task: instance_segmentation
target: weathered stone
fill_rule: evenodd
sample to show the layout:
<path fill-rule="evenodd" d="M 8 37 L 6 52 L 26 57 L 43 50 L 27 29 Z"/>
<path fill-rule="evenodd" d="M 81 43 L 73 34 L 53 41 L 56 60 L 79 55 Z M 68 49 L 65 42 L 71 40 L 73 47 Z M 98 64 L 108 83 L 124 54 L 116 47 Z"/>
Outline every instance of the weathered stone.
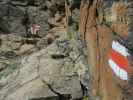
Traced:
<path fill-rule="evenodd" d="M 72 41 L 65 41 L 67 37 L 66 33 L 60 34 L 60 37 L 51 44 L 44 48 L 43 48 L 39 51 L 33 53 L 21 59 L 21 65 L 20 63 L 18 67 L 20 69 L 15 69 L 14 71 L 4 78 L 1 79 L 0 82 L 1 89 L 0 94 L 0 99 L 11 100 L 24 100 L 29 99 L 50 97 L 51 96 L 58 95 L 57 93 L 64 95 L 68 94 L 72 95 L 73 100 L 74 99 L 83 97 L 82 96 L 81 80 L 83 84 L 84 77 L 87 70 L 83 64 L 81 59 L 78 59 L 74 64 L 74 60 L 78 57 L 79 53 L 74 44 L 74 43 L 71 44 Z M 64 54 L 69 54 L 70 52 L 70 57 L 69 55 L 63 58 L 59 59 L 52 58 L 52 55 L 59 55 L 63 54 L 64 49 L 65 50 Z M 30 47 L 28 46 L 30 45 L 23 45 L 24 50 L 26 46 Z M 75 49 L 71 51 L 70 48 L 75 48 Z M 88 81 L 87 79 L 87 83 L 88 85 Z"/>
<path fill-rule="evenodd" d="M 1 38 L 2 42 L 1 49 L 3 52 L 4 50 L 14 52 L 21 56 L 21 64 L 7 75 L 3 76 L 0 82 L 0 100 L 25 100 L 30 99 L 43 98 L 57 95 L 62 94 L 60 95 L 65 95 L 69 94 L 72 95 L 72 99 L 78 99 L 82 97 L 84 93 L 83 94 L 84 89 L 82 87 L 88 88 L 89 77 L 87 71 L 89 70 L 83 62 L 84 55 L 82 57 L 81 51 L 77 48 L 80 44 L 78 41 L 76 44 L 76 40 L 70 41 L 65 31 L 65 13 L 64 15 L 65 9 L 65 0 L 50 0 L 52 1 L 36 0 L 8 0 L 11 2 L 4 1 L 6 8 L 10 7 L 11 9 L 7 9 L 7 13 L 8 11 L 13 12 L 8 16 L 3 13 L 3 18 L 5 24 L 12 34 L 8 35 L 2 35 Z M 75 7 L 72 7 L 73 13 L 74 22 L 78 23 L 77 22 L 79 15 L 79 2 L 77 5 L 77 0 L 73 2 L 69 2 Z M 38 36 L 33 36 L 30 32 L 30 27 L 34 24 L 41 26 Z M 29 39 L 36 40 L 36 42 L 32 43 L 27 40 L 31 40 Z M 53 17 L 53 21 L 48 21 Z M 38 49 L 35 48 L 40 48 Z"/>
<path fill-rule="evenodd" d="M 29 45 L 31 44 L 27 45 L 29 44 L 25 44 L 23 45 L 22 45 L 16 53 L 19 55 L 25 54 L 27 52 L 33 49 L 34 47 L 34 45 Z"/>
<path fill-rule="evenodd" d="M 28 83 L 20 88 L 19 90 L 15 90 L 17 91 L 13 93 L 8 95 L 5 100 L 27 100 L 33 98 L 45 97 L 50 96 L 55 96 L 55 94 L 51 92 L 49 88 L 44 84 L 43 84 L 41 80 L 37 79 L 35 80 L 31 81 L 33 82 Z"/>
<path fill-rule="evenodd" d="M 28 34 L 28 31 L 32 24 L 35 23 L 40 25 L 41 27 L 40 34 L 43 34 L 40 36 L 42 36 L 46 35 L 50 28 L 48 21 L 49 18 L 54 16 L 58 10 L 65 11 L 62 9 L 66 9 L 64 7 L 64 0 L 60 1 L 57 0 L 57 2 L 53 1 L 33 0 L 27 0 L 29 1 L 23 0 L 25 1 L 17 0 L 5 0 L 7 1 L 2 0 L 2 2 L 0 2 L 0 9 L 1 7 L 0 13 L 0 17 L 3 23 L 4 24 L 0 25 L 0 28 L 3 33 L 16 33 L 23 36 L 27 36 L 25 35 Z M 61 12 L 61 15 L 64 15 L 64 12 Z M 59 8 L 62 7 L 61 9 Z"/>
<path fill-rule="evenodd" d="M 48 55 L 45 56 L 45 55 L 40 58 L 39 71 L 40 75 L 42 79 L 43 80 L 48 84 L 50 84 L 54 90 L 60 93 L 65 94 L 70 94 L 68 93 L 72 94 L 72 97 L 75 98 L 81 97 L 82 94 L 80 86 L 80 82 L 78 80 L 78 76 L 75 76 L 75 73 L 73 63 L 69 62 L 64 62 L 64 66 L 62 60 L 56 60 L 52 59 L 50 55 L 55 54 L 56 49 L 54 45 L 51 45 L 51 50 L 49 49 L 47 53 Z M 44 67 L 42 66 L 47 65 Z M 50 62 L 52 63 L 49 63 Z"/>

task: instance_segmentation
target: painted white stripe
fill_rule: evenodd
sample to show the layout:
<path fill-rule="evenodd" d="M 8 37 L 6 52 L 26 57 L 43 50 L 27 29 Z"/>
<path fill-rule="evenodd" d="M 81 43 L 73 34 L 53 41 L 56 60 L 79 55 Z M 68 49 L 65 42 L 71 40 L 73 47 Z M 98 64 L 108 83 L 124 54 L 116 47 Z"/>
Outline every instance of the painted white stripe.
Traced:
<path fill-rule="evenodd" d="M 34 34 L 34 31 L 32 30 L 34 30 L 32 26 L 31 29 L 31 33 Z"/>
<path fill-rule="evenodd" d="M 119 67 L 112 59 L 109 59 L 108 62 L 111 68 L 118 77 L 123 80 L 128 80 L 128 73 L 124 70 Z"/>
<path fill-rule="evenodd" d="M 112 44 L 112 49 L 113 49 L 119 53 L 126 57 L 129 56 L 128 49 L 126 48 L 118 42 L 117 41 L 113 41 Z"/>
<path fill-rule="evenodd" d="M 39 31 L 40 30 L 40 26 L 36 25 L 31 27 L 31 32 L 32 34 L 36 34 L 38 30 Z"/>

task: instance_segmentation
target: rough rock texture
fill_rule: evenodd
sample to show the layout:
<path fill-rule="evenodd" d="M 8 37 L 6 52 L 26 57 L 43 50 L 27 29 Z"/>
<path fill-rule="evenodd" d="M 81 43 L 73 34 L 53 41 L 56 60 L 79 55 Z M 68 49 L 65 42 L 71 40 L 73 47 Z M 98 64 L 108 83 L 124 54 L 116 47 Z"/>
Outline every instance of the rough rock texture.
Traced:
<path fill-rule="evenodd" d="M 60 16 L 64 16 L 64 0 L 61 1 L 57 0 L 48 1 L 40 0 L 39 1 L 35 0 L 1 0 L 0 3 L 0 9 L 1 7 L 0 14 L 0 19 L 2 23 L 1 22 L 0 28 L 2 32 L 2 33 L 6 34 L 7 33 L 15 33 L 19 35 L 26 36 L 24 35 L 29 34 L 28 31 L 32 24 L 37 24 L 41 26 L 40 34 L 45 35 L 53 25 L 51 25 L 48 21 L 49 18 L 55 17 L 56 14 L 60 14 Z"/>
<path fill-rule="evenodd" d="M 96 100 L 133 100 L 132 75 L 132 71 L 131 69 L 130 78 L 128 81 L 122 81 L 117 77 L 113 74 L 111 69 L 109 69 L 108 60 L 108 52 L 111 48 L 111 44 L 112 40 L 117 40 L 119 41 L 128 48 L 130 53 L 132 54 L 133 47 L 132 36 L 132 4 L 133 4 L 131 0 L 0 0 L 0 68 L 0 100 L 33 100 L 54 98 L 55 99 L 60 100 L 78 99 L 84 97 L 84 99 L 89 95 L 89 99 Z M 32 34 L 30 28 L 35 24 L 40 25 L 40 31 L 36 34 Z M 129 58 L 132 67 L 132 55 Z M 75 31 L 79 30 L 78 29 L 78 24 L 79 22 L 80 33 Z M 67 36 L 66 33 L 66 27 L 67 29 Z"/>
<path fill-rule="evenodd" d="M 85 41 L 87 45 L 88 57 L 88 61 L 90 65 L 91 83 L 92 84 L 91 88 L 92 94 L 95 98 L 94 100 L 98 97 L 101 100 L 132 100 L 132 85 L 129 83 L 133 80 L 129 79 L 128 81 L 122 81 L 117 77 L 112 72 L 108 63 L 108 53 L 111 48 L 111 44 L 112 40 L 117 40 L 119 41 L 127 47 L 132 53 L 132 46 L 131 48 L 132 42 L 132 31 L 131 33 L 132 25 L 132 10 L 133 12 L 132 5 L 132 1 L 130 0 L 92 0 L 94 1 L 88 0 L 82 0 L 81 4 L 80 21 L 80 31 L 84 40 Z M 129 72 L 130 77 L 132 77 L 132 69 L 130 74 Z M 132 61 L 130 58 L 129 61 L 131 60 L 132 63 Z"/>
<path fill-rule="evenodd" d="M 84 57 L 77 47 L 79 47 L 79 41 L 73 40 L 68 40 L 66 33 L 62 33 L 64 34 L 60 34 L 60 38 L 59 38 L 53 43 L 47 47 L 31 54 L 29 56 L 25 56 L 24 58 L 19 59 L 19 63 L 20 62 L 14 70 L 14 71 L 9 73 L 8 75 L 4 76 L 0 79 L 0 100 L 25 100 L 39 98 L 43 98 L 51 96 L 56 96 L 64 94 L 65 95 L 69 94 L 71 95 L 73 99 L 80 98 L 82 98 L 84 89 L 83 91 L 80 83 L 85 83 L 86 87 L 89 82 L 88 70 L 86 66 L 83 61 Z"/>
<path fill-rule="evenodd" d="M 0 0 L 0 22 L 1 20 L 0 29 L 0 100 L 33 100 L 44 99 L 53 98 L 57 100 L 62 99 L 60 100 L 78 99 L 83 97 L 85 93 L 88 88 L 89 78 L 87 64 L 85 60 L 85 56 L 82 50 L 81 43 L 81 39 L 78 37 L 71 40 L 67 37 L 66 32 L 65 6 L 65 0 Z M 79 13 L 80 0 L 78 2 L 74 0 L 73 2 L 70 0 L 69 2 L 71 6 L 71 10 L 73 11 L 73 19 L 75 23 L 78 23 Z M 30 29 L 34 24 L 40 25 L 40 29 L 38 34 L 32 34 Z"/>
<path fill-rule="evenodd" d="M 64 1 L 61 2 L 53 0 L 54 1 L 50 1 L 38 0 L 40 1 L 34 0 L 1 0 L 0 3 L 0 18 L 1 22 L 0 27 L 0 53 L 8 54 L 8 52 L 13 52 L 11 53 L 15 55 L 13 56 L 22 56 L 36 51 L 45 47 L 52 42 L 58 37 L 58 34 L 54 34 L 61 31 L 64 32 L 65 30 L 65 16 L 64 9 L 65 9 L 64 5 Z M 34 23 L 40 26 L 40 29 L 38 34 L 32 34 L 30 30 L 30 29 Z M 8 58 L 3 55 L 0 56 L 6 58 Z"/>
<path fill-rule="evenodd" d="M 51 41 L 52 41 L 57 37 L 59 36 L 55 35 L 54 35 L 58 30 L 61 31 L 63 30 L 64 31 L 66 26 L 65 11 L 65 0 L 53 0 L 49 1 L 41 0 L 2 0 L 0 2 L 0 22 L 1 20 L 0 29 L 0 52 L 3 52 L 12 51 L 18 54 L 20 54 L 27 53 L 25 52 L 29 50 L 27 49 L 22 51 L 21 48 L 22 48 L 26 45 L 29 45 L 30 49 L 35 46 L 39 49 L 40 49 L 45 46 L 42 45 L 47 45 L 47 39 L 48 37 L 48 42 Z M 78 21 L 79 15 L 80 0 L 76 1 L 72 1 L 74 2 L 69 1 L 69 3 L 71 6 L 73 13 L 73 19 L 76 23 Z M 38 34 L 32 34 L 30 28 L 34 25 L 32 24 L 36 24 L 40 26 L 40 30 L 39 30 Z M 36 50 L 30 50 L 31 52 Z"/>
<path fill-rule="evenodd" d="M 0 18 L 1 22 L 0 27 L 0 83 L 0 100 L 22 100 L 47 99 L 46 97 L 54 99 L 69 100 L 70 98 L 75 99 L 81 99 L 84 95 L 86 91 L 86 88 L 88 88 L 89 78 L 87 66 L 85 62 L 85 56 L 82 51 L 82 47 L 80 46 L 81 40 L 79 37 L 71 40 L 66 36 L 66 32 L 65 27 L 66 27 L 65 10 L 65 4 L 64 0 L 52 0 L 48 1 L 40 0 L 0 0 Z M 73 21 L 77 23 L 79 16 L 79 3 L 69 1 L 70 4 L 75 17 L 73 17 Z M 33 24 L 39 25 L 40 27 L 39 33 L 35 35 L 31 33 L 30 29 Z"/>

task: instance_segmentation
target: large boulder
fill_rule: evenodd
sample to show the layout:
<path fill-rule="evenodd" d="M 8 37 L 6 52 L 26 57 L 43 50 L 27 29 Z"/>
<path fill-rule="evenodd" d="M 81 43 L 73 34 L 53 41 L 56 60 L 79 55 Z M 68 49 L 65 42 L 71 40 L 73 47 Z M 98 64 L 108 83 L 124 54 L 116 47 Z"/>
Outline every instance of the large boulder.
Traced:
<path fill-rule="evenodd" d="M 82 98 L 83 94 L 82 94 L 84 90 L 82 89 L 82 85 L 88 86 L 89 79 L 88 72 L 87 74 L 85 73 L 89 70 L 88 69 L 84 63 L 82 57 L 83 59 L 83 57 L 76 46 L 80 44 L 79 43 L 73 40 L 68 40 L 67 37 L 66 33 L 63 33 L 57 40 L 47 47 L 31 54 L 28 56 L 23 57 L 25 58 L 18 59 L 20 63 L 17 64 L 15 68 L 14 69 L 14 64 L 5 71 L 7 73 L 0 74 L 3 75 L 0 80 L 0 99 L 3 100 L 24 100 L 38 98 L 42 98 L 56 96 L 71 95 L 73 99 L 77 99 Z M 8 71 L 11 67 L 13 71 Z"/>

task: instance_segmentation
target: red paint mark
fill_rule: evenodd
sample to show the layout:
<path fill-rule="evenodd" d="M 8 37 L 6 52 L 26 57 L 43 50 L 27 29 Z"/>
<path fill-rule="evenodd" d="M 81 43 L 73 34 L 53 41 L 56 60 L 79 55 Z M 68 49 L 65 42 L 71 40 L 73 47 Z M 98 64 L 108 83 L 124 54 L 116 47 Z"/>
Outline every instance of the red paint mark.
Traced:
<path fill-rule="evenodd" d="M 31 32 L 32 34 L 36 34 L 40 29 L 40 26 L 38 25 L 33 24 L 33 26 L 31 28 Z"/>
<path fill-rule="evenodd" d="M 112 49 L 111 50 L 109 53 L 109 58 L 110 58 L 115 62 L 116 62 L 118 66 L 124 70 L 126 70 L 128 73 L 130 71 L 130 67 L 127 57 L 125 57 L 119 53 Z"/>

